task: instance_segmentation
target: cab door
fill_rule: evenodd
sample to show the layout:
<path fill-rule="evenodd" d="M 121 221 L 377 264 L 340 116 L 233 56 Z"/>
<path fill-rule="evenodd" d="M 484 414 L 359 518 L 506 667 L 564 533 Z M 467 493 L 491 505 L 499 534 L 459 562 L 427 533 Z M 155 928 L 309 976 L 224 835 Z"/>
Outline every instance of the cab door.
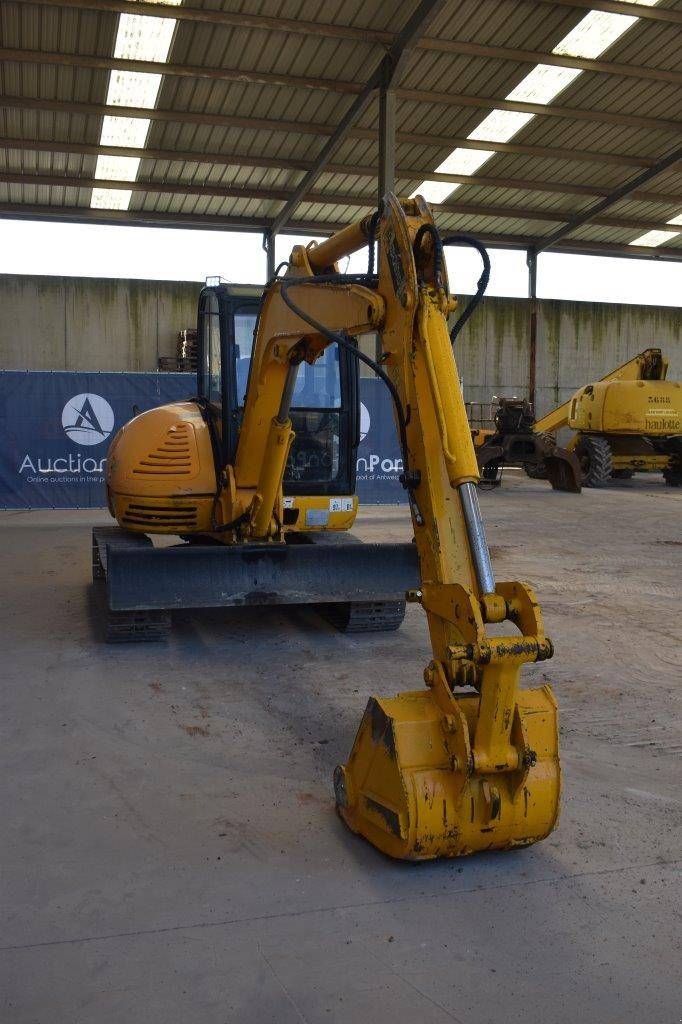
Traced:
<path fill-rule="evenodd" d="M 205 411 L 212 439 L 216 461 L 222 463 L 224 452 L 225 424 L 224 419 L 223 386 L 224 366 L 220 308 L 217 294 L 214 288 L 204 288 L 200 294 L 197 329 L 198 333 L 198 355 L 197 378 L 198 393 Z"/>
<path fill-rule="evenodd" d="M 356 454 L 359 438 L 358 362 L 346 351 L 331 344 L 313 366 L 303 363 L 299 368 L 290 414 L 295 435 L 284 478 L 285 495 L 353 495 L 355 488 Z M 256 301 L 231 293 L 229 284 L 202 290 L 199 307 L 199 395 L 205 400 L 215 445 L 218 471 L 235 458 L 249 377 L 252 351 L 258 321 L 259 305 Z"/>

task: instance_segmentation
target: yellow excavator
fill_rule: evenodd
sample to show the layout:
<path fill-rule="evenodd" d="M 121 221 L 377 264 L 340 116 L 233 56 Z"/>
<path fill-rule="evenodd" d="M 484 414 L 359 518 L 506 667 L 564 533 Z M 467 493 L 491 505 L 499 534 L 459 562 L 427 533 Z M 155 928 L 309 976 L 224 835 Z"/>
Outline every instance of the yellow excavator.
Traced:
<path fill-rule="evenodd" d="M 548 836 L 557 822 L 560 782 L 556 701 L 549 685 L 529 689 L 519 686 L 522 667 L 553 656 L 534 591 L 524 582 L 495 580 L 476 493 L 479 474 L 447 322 L 456 305 L 448 290 L 443 247 L 455 238 L 441 238 L 423 199 L 400 200 L 388 194 L 376 214 L 346 228 L 319 245 L 294 248 L 285 273 L 267 285 L 258 315 L 243 405 L 239 410 L 234 451 L 216 474 L 209 423 L 200 403 L 178 403 L 142 414 L 125 427 L 114 443 L 108 470 L 109 504 L 129 538 L 159 529 L 153 520 L 136 516 L 141 506 L 186 516 L 191 505 L 194 521 L 183 521 L 182 534 L 209 534 L 216 542 L 211 552 L 245 553 L 256 585 L 262 558 L 276 560 L 285 576 L 288 555 L 314 546 L 286 540 L 301 522 L 287 522 L 284 480 L 295 434 L 290 411 L 301 369 L 321 367 L 329 350 L 370 364 L 391 393 L 404 462 L 402 481 L 409 499 L 420 578 L 407 597 L 425 609 L 432 651 L 424 672 L 426 686 L 390 697 L 370 697 L 348 760 L 334 771 L 337 810 L 349 827 L 391 857 L 419 860 L 528 845 Z M 340 275 L 338 261 L 368 245 L 371 263 L 365 275 Z M 312 560 L 308 585 L 325 587 L 330 600 L 337 581 Z M 357 335 L 376 330 L 381 352 L 375 361 L 357 348 Z M 340 574 L 355 545 L 341 545 L 336 568 Z M 373 571 L 381 573 L 381 544 Z M 378 271 L 374 273 L 374 242 L 378 250 Z"/>
<path fill-rule="evenodd" d="M 659 348 L 648 348 L 608 373 L 600 381 L 583 386 L 567 401 L 534 423 L 535 432 L 553 442 L 558 430 L 568 428 L 575 432 L 565 448 L 574 452 L 580 464 L 583 485 L 590 487 L 601 487 L 611 479 L 629 479 L 637 472 L 662 472 L 668 486 L 682 486 L 682 383 L 666 380 L 668 362 Z"/>

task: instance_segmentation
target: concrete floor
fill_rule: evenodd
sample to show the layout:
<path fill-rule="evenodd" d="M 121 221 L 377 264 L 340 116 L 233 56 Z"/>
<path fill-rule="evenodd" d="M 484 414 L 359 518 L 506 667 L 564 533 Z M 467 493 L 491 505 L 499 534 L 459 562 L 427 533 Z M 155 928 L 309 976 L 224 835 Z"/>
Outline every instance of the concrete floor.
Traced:
<path fill-rule="evenodd" d="M 418 686 L 428 653 L 423 613 L 411 606 L 405 626 L 395 635 L 345 638 L 306 611 L 265 610 L 178 616 L 169 645 L 106 647 L 96 637 L 89 574 L 89 528 L 107 517 L 98 513 L 1 513 L 2 745 L 0 756 L 3 884 L 0 1019 L 9 1024 L 234 1024 L 362 1024 L 441 1024 L 678 1022 L 682 1017 L 680 986 L 680 580 L 682 576 L 682 496 L 653 476 L 577 496 L 553 494 L 544 484 L 508 476 L 502 490 L 481 495 L 499 578 L 528 578 L 536 584 L 556 648 L 555 661 L 532 667 L 525 679 L 554 681 L 561 707 L 565 780 L 561 826 L 546 842 L 524 851 L 413 866 L 389 861 L 345 830 L 333 811 L 330 781 L 334 764 L 346 757 L 368 695 Z M 368 539 L 409 537 L 405 509 L 365 510 L 357 532 Z"/>

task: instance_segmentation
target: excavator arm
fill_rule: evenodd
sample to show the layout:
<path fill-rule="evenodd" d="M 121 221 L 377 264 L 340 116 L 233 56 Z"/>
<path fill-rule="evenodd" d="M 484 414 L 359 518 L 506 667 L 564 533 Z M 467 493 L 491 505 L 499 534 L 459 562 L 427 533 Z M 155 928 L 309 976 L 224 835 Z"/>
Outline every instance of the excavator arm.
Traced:
<path fill-rule="evenodd" d="M 550 687 L 521 690 L 519 680 L 524 664 L 545 660 L 553 655 L 534 593 L 525 583 L 495 581 L 477 497 L 478 470 L 446 319 L 456 306 L 448 292 L 442 242 L 424 202 L 387 196 L 378 217 L 353 226 L 318 247 L 294 250 L 287 277 L 271 284 L 262 310 L 233 479 L 234 502 L 230 514 L 243 517 L 241 529 L 251 538 L 277 537 L 283 471 L 292 435 L 288 412 L 296 369 L 302 360 L 313 362 L 328 343 L 349 344 L 350 336 L 374 328 L 380 333 L 382 354 L 376 369 L 392 391 L 404 462 L 402 480 L 408 494 L 420 567 L 421 586 L 410 595 L 426 612 L 432 654 L 424 673 L 426 688 L 392 697 L 371 697 L 347 763 L 335 771 L 337 810 L 349 826 L 391 856 L 415 860 L 532 843 L 546 836 L 556 824 L 559 796 L 557 709 Z M 376 233 L 379 255 L 378 276 L 346 279 L 336 273 L 335 261 L 371 241 Z M 504 624 L 501 635 L 490 635 L 489 628 Z"/>

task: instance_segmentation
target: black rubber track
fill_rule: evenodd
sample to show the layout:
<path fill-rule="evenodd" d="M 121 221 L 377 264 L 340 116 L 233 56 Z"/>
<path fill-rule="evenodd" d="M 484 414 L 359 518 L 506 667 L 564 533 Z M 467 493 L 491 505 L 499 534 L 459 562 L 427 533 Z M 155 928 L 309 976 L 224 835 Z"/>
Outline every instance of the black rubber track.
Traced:
<path fill-rule="evenodd" d="M 359 633 L 393 631 L 399 628 L 405 617 L 406 601 L 354 602 L 336 603 L 317 606 L 321 614 L 338 630 L 345 633 Z"/>

